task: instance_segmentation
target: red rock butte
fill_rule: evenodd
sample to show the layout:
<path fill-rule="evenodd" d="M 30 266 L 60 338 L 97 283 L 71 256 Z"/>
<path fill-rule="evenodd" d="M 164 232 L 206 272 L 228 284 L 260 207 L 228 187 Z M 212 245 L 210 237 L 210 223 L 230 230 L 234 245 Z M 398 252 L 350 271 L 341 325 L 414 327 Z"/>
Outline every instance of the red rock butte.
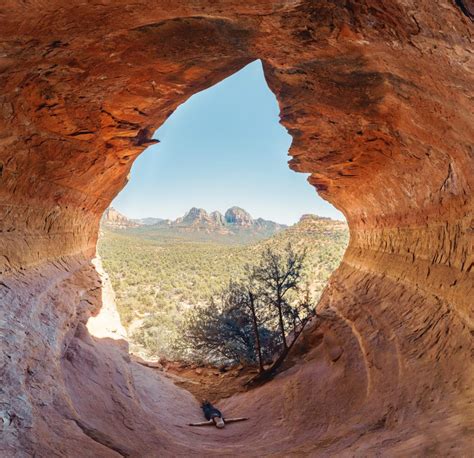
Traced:
<path fill-rule="evenodd" d="M 468 456 L 474 447 L 473 374 L 474 221 L 473 32 L 471 0 L 134 0 L 3 0 L 0 10 L 0 219 L 1 223 L 0 279 L 1 324 L 0 451 L 1 456 L 354 456 Z M 197 400 L 151 369 L 132 363 L 122 342 L 90 336 L 84 324 L 101 309 L 101 281 L 93 265 L 100 217 L 127 180 L 133 160 L 149 145 L 152 134 L 178 106 L 192 95 L 222 80 L 257 58 L 262 60 L 266 80 L 279 101 L 282 122 L 292 136 L 290 168 L 311 174 L 309 182 L 347 217 L 352 238 L 342 263 L 332 277 L 320 303 L 321 325 L 303 336 L 307 349 L 294 356 L 295 364 L 267 385 L 222 401 L 221 407 L 232 415 L 248 415 L 251 419 L 220 431 L 186 427 L 187 422 L 200 419 Z"/>

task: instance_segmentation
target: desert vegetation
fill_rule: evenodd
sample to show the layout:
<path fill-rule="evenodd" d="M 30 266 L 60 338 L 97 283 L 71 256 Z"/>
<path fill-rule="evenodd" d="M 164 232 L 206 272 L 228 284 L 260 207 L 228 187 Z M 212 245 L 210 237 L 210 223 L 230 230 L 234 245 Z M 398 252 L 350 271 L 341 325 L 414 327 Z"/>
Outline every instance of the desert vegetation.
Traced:
<path fill-rule="evenodd" d="M 276 251 L 267 247 L 254 265 L 246 265 L 245 274 L 241 279 L 231 282 L 222 292 L 218 300 L 211 299 L 210 304 L 190 309 L 187 313 L 183 328 L 183 336 L 178 341 L 182 350 L 187 351 L 187 359 L 195 360 L 199 359 L 213 362 L 226 361 L 248 364 L 258 364 L 260 373 L 265 372 L 265 365 L 271 362 L 278 354 L 283 359 L 309 319 L 315 314 L 315 305 L 311 300 L 309 289 L 302 289 L 301 284 L 304 278 L 303 270 L 306 251 L 296 252 L 290 242 L 283 251 Z"/>
<path fill-rule="evenodd" d="M 148 357 L 154 356 L 203 362 L 221 361 L 257 363 L 254 323 L 248 307 L 235 307 L 238 303 L 248 299 L 249 290 L 257 299 L 259 337 L 261 341 L 262 363 L 267 362 L 287 344 L 282 338 L 281 324 L 271 287 L 265 288 L 265 273 L 272 258 L 284 264 L 291 255 L 287 244 L 291 243 L 291 251 L 298 259 L 297 284 L 284 293 L 286 303 L 281 303 L 284 331 L 288 338 L 309 314 L 300 307 L 307 302 L 314 308 L 330 274 L 339 264 L 348 241 L 348 232 L 345 223 L 309 216 L 295 225 L 262 241 L 249 240 L 248 233 L 241 242 L 234 236 L 228 240 L 220 236 L 214 240 L 211 236 L 194 238 L 191 233 L 179 234 L 161 233 L 154 228 L 112 230 L 103 228 L 98 248 L 105 267 L 109 274 L 117 297 L 117 304 L 122 321 L 128 330 L 132 351 Z M 243 334 L 240 343 L 234 347 L 212 351 L 197 338 L 198 333 L 211 335 L 211 328 L 220 329 L 218 336 L 222 341 L 227 335 L 220 326 L 227 320 L 238 322 Z M 288 303 L 299 309 L 300 316 L 292 315 Z"/>

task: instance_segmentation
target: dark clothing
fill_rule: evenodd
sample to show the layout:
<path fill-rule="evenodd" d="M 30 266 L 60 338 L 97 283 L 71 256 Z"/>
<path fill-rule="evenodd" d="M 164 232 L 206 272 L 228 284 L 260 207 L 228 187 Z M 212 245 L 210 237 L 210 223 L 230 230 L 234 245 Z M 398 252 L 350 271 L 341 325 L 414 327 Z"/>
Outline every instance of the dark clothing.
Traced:
<path fill-rule="evenodd" d="M 201 407 L 202 407 L 204 414 L 204 415 L 207 420 L 210 420 L 216 417 L 222 418 L 222 413 L 208 402 L 204 402 Z"/>

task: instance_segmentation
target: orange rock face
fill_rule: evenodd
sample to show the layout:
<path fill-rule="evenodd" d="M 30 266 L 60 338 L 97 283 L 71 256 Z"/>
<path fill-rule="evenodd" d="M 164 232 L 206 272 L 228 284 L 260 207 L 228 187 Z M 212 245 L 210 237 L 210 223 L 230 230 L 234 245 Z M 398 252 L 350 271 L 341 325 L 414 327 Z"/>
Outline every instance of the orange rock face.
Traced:
<path fill-rule="evenodd" d="M 474 159 L 472 26 L 469 1 L 432 0 L 248 0 L 173 0 L 21 1 L 5 0 L 0 8 L 0 227 L 1 377 L 0 412 L 2 431 L 1 453 L 6 456 L 172 456 L 189 454 L 272 455 L 462 455 L 473 449 L 472 353 L 474 275 L 473 214 Z M 89 336 L 83 323 L 100 309 L 100 281 L 90 261 L 94 255 L 100 216 L 124 184 L 134 159 L 150 144 L 153 131 L 187 98 L 225 78 L 256 58 L 262 60 L 267 81 L 280 102 L 281 120 L 293 137 L 290 166 L 297 171 L 311 173 L 310 183 L 347 216 L 352 237 L 342 265 L 332 278 L 319 307 L 322 316 L 320 329 L 309 332 L 296 364 L 267 386 L 227 400 L 222 406 L 233 413 L 250 415 L 252 420 L 225 429 L 221 437 L 213 431 L 190 431 L 183 425 L 199 412 L 195 400 L 149 370 L 130 362 L 119 344 Z"/>

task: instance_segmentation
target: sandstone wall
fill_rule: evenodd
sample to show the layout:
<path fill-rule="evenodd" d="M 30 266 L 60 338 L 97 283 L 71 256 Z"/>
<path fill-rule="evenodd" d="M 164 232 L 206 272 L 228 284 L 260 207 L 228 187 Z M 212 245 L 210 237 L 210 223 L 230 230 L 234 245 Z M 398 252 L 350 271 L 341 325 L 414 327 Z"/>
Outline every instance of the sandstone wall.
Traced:
<path fill-rule="evenodd" d="M 143 452 L 138 444 L 130 450 L 102 431 L 116 402 L 131 415 L 142 404 L 127 361 L 111 355 L 110 343 L 90 340 L 82 324 L 100 308 L 100 281 L 92 265 L 100 216 L 125 183 L 133 161 L 151 142 L 152 133 L 185 99 L 225 78 L 256 58 L 262 59 L 268 83 L 280 102 L 281 121 L 293 137 L 290 168 L 311 174 L 310 183 L 347 216 L 351 231 L 350 246 L 319 307 L 325 318 L 325 336 L 344 350 L 341 360 L 324 359 L 332 345 L 314 345 L 319 353 L 275 385 L 288 405 L 314 419 L 296 431 L 293 423 L 281 420 L 278 431 L 287 439 L 278 450 L 322 454 L 325 449 L 345 453 L 385 451 L 394 453 L 466 450 L 472 425 L 472 366 L 474 231 L 473 203 L 474 165 L 472 22 L 453 0 L 391 0 L 181 1 L 36 0 L 31 2 L 5 0 L 0 8 L 0 219 L 1 223 L 0 280 L 1 321 L 3 450 L 21 455 L 40 450 L 40 456 L 84 449 L 102 456 Z M 80 398 L 90 390 L 76 385 L 71 360 L 85 373 L 104 374 L 115 366 L 125 376 L 104 389 L 102 398 L 111 397 L 110 405 L 96 412 Z M 276 388 L 269 387 L 256 396 L 267 401 L 260 415 L 282 415 L 275 402 Z M 335 385 L 335 392 L 317 392 L 307 403 L 303 395 L 318 377 Z M 163 424 L 163 449 L 172 453 L 172 419 L 159 417 Z M 259 435 L 262 453 L 271 449 L 271 438 Z M 134 426 L 127 430 L 141 444 L 147 440 Z M 117 402 L 123 387 L 133 393 Z M 109 355 L 106 367 L 98 355 Z M 238 408 L 238 399 L 228 405 Z"/>

